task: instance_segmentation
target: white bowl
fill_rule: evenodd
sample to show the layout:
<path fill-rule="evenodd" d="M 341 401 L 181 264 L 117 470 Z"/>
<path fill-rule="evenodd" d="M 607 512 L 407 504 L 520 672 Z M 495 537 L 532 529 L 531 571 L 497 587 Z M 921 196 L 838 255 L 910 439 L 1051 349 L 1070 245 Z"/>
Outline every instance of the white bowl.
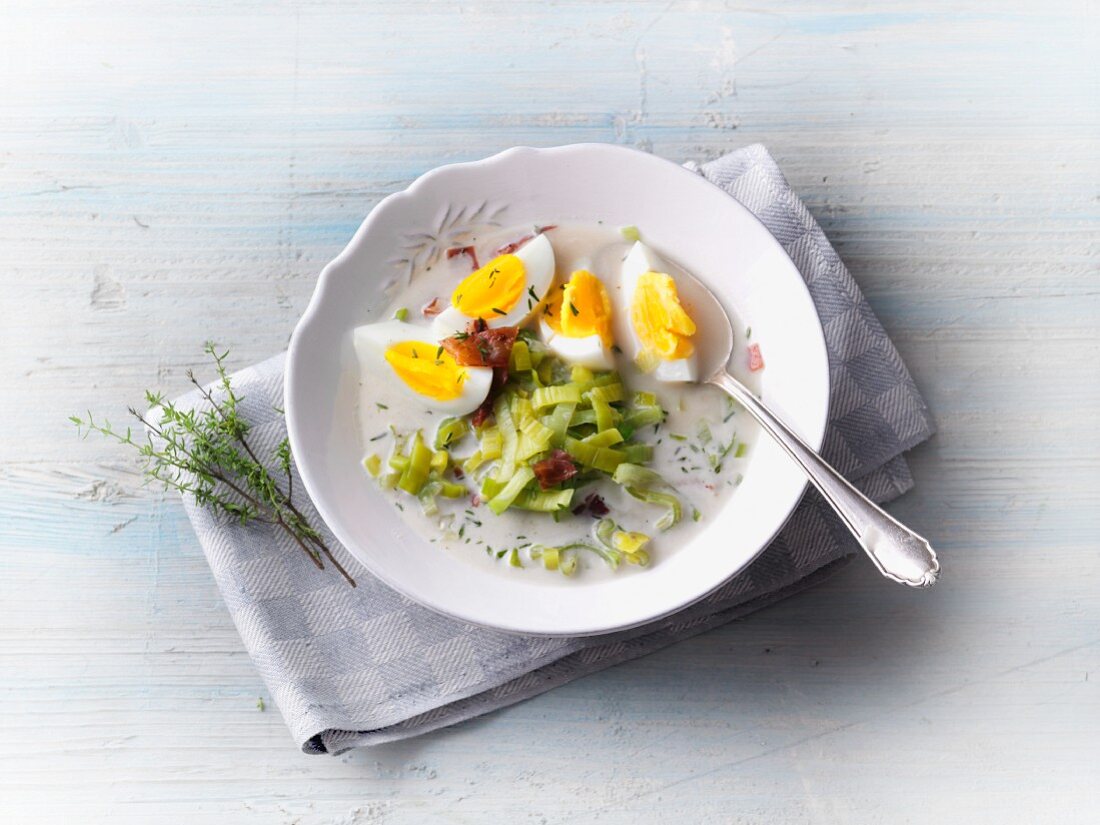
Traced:
<path fill-rule="evenodd" d="M 364 472 L 356 406 L 359 380 L 350 338 L 353 327 L 378 319 L 412 265 L 448 246 L 448 237 L 487 217 L 504 225 L 577 220 L 643 227 L 647 241 L 708 284 L 752 329 L 766 356 L 762 395 L 813 448 L 821 445 L 827 420 L 829 389 L 828 361 L 821 326 L 803 279 L 778 242 L 745 207 L 700 176 L 652 155 L 614 145 L 578 144 L 547 149 L 515 148 L 480 161 L 438 167 L 376 205 L 343 252 L 323 270 L 311 301 L 291 339 L 286 369 L 285 410 L 293 453 L 307 491 L 333 534 L 373 575 L 415 601 L 447 615 L 499 630 L 548 635 L 596 634 L 631 627 L 671 613 L 701 598 L 741 571 L 765 548 L 793 511 L 805 488 L 805 477 L 775 443 L 761 435 L 741 484 L 718 515 L 684 547 L 643 573 L 589 583 L 540 584 L 540 576 L 496 576 L 426 542 L 409 528 Z"/>

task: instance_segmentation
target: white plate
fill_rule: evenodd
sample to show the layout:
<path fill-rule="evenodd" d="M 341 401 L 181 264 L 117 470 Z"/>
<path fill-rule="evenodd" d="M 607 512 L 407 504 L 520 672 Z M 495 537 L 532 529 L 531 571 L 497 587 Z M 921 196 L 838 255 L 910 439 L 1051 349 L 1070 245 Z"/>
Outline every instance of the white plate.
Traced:
<path fill-rule="evenodd" d="M 439 167 L 377 204 L 343 252 L 323 270 L 308 308 L 293 333 L 287 361 L 285 400 L 290 443 L 308 493 L 335 536 L 372 574 L 415 601 L 453 617 L 505 631 L 553 635 L 595 634 L 630 627 L 671 613 L 703 597 L 747 566 L 766 546 L 791 514 L 805 487 L 805 478 L 778 446 L 762 435 L 740 485 L 721 512 L 686 546 L 642 574 L 565 587 L 539 584 L 539 577 L 495 576 L 422 540 L 403 521 L 364 472 L 356 408 L 359 377 L 351 344 L 352 328 L 378 319 L 414 262 L 438 253 L 464 224 L 490 217 L 502 225 L 577 220 L 643 227 L 647 242 L 704 280 L 752 329 L 765 354 L 762 395 L 813 448 L 821 445 L 827 419 L 829 390 L 828 361 L 821 327 L 802 277 L 777 241 L 746 208 L 701 177 L 661 158 L 614 145 L 580 144 L 547 149 L 515 148 L 480 161 Z"/>

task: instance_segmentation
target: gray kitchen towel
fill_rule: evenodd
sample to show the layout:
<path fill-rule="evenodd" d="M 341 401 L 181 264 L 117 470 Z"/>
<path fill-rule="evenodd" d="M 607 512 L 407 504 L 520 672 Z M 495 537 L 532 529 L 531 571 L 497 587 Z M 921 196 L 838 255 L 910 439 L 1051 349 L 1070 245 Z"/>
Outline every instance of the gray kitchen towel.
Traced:
<path fill-rule="evenodd" d="M 578 677 L 645 654 L 739 617 L 821 580 L 857 551 L 857 546 L 822 500 L 811 490 L 774 542 L 744 571 L 702 601 L 670 617 L 628 631 L 588 638 L 542 638 L 502 634 L 456 621 L 414 604 L 370 576 L 326 531 L 325 538 L 359 583 L 353 590 L 331 567 L 319 571 L 290 539 L 271 526 L 231 523 L 186 500 L 186 508 L 243 642 L 295 738 L 307 753 L 328 753 L 415 736 L 523 700 Z M 840 259 L 765 149 L 755 144 L 694 169 L 748 207 L 778 238 L 805 278 L 823 325 L 829 351 L 832 387 L 830 421 L 823 451 L 825 457 L 879 502 L 890 500 L 913 486 L 903 453 L 934 432 L 929 413 L 902 360 Z M 286 435 L 282 414 L 284 356 L 278 356 L 233 375 L 232 380 L 242 398 L 241 412 L 252 423 L 251 439 L 259 455 L 269 454 Z M 316 525 L 321 522 L 300 491 L 295 498 Z M 193 396 L 179 400 L 182 406 L 200 401 Z"/>

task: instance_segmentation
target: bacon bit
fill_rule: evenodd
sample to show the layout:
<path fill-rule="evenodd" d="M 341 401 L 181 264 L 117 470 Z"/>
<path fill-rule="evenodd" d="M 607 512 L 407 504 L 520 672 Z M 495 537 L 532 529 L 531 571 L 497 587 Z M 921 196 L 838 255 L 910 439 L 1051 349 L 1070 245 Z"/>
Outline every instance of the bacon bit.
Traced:
<path fill-rule="evenodd" d="M 485 365 L 504 369 L 505 381 L 507 377 L 507 369 L 510 359 L 510 355 L 518 334 L 518 329 L 514 327 L 503 327 L 487 330 L 477 334 L 478 350 Z"/>
<path fill-rule="evenodd" d="M 444 307 L 442 306 L 438 297 L 435 297 L 421 308 L 421 312 L 424 317 L 433 317 L 441 313 Z"/>
<path fill-rule="evenodd" d="M 583 501 L 583 502 L 572 510 L 574 515 L 581 515 L 586 512 L 594 518 L 602 518 L 610 513 L 610 509 L 599 494 L 591 493 Z"/>
<path fill-rule="evenodd" d="M 541 489 L 546 490 L 577 475 L 578 469 L 569 454 L 562 450 L 556 448 L 548 458 L 536 462 L 532 468 L 538 480 Z"/>
<path fill-rule="evenodd" d="M 558 225 L 548 225 L 544 226 L 536 226 L 536 234 L 541 234 L 558 228 Z"/>
<path fill-rule="evenodd" d="M 534 235 L 527 235 L 517 240 L 504 245 L 498 248 L 495 252 L 496 256 L 512 254 L 529 241 L 535 237 Z"/>
<path fill-rule="evenodd" d="M 473 412 L 471 421 L 474 427 L 479 430 L 484 426 L 492 416 L 493 410 L 491 399 L 487 397 L 485 401 Z"/>
<path fill-rule="evenodd" d="M 748 347 L 749 357 L 749 369 L 754 372 L 763 369 L 765 365 L 761 353 L 759 344 L 754 343 Z"/>
<path fill-rule="evenodd" d="M 518 334 L 518 327 L 489 328 L 483 319 L 473 319 L 466 332 L 444 339 L 441 343 L 444 349 L 454 357 L 457 364 L 464 366 L 487 366 L 493 368 L 493 377 L 490 389 L 485 400 L 474 412 L 471 420 L 474 427 L 480 429 L 492 417 L 495 398 L 508 380 L 508 366 L 512 349 Z"/>
<path fill-rule="evenodd" d="M 480 268 L 480 267 L 474 246 L 465 246 L 463 247 L 455 247 L 449 248 L 446 252 L 446 258 L 449 260 L 460 255 L 467 255 L 471 260 L 474 271 Z"/>
<path fill-rule="evenodd" d="M 507 327 L 487 328 L 483 319 L 477 319 L 470 324 L 467 332 L 444 339 L 441 343 L 445 350 L 451 354 L 460 366 L 486 366 L 506 369 L 510 358 L 510 354 L 518 334 L 517 327 Z"/>
<path fill-rule="evenodd" d="M 480 506 L 482 502 L 480 495 L 477 493 L 473 493 L 470 498 L 471 506 L 475 508 Z"/>
<path fill-rule="evenodd" d="M 455 478 L 460 480 L 464 478 L 465 475 L 462 469 L 458 466 L 453 466 L 453 473 Z"/>

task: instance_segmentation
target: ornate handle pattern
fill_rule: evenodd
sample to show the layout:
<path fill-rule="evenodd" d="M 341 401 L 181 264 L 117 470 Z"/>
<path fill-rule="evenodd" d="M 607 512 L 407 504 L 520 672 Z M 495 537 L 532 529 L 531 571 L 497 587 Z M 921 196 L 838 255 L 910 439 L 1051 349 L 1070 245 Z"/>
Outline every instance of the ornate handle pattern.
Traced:
<path fill-rule="evenodd" d="M 742 405 L 803 469 L 811 482 L 838 514 L 882 574 L 892 580 L 912 587 L 928 587 L 936 582 L 939 570 L 937 556 L 928 541 L 903 525 L 866 497 L 815 452 L 753 395 L 751 391 L 722 369 L 708 381 L 721 388 Z"/>

